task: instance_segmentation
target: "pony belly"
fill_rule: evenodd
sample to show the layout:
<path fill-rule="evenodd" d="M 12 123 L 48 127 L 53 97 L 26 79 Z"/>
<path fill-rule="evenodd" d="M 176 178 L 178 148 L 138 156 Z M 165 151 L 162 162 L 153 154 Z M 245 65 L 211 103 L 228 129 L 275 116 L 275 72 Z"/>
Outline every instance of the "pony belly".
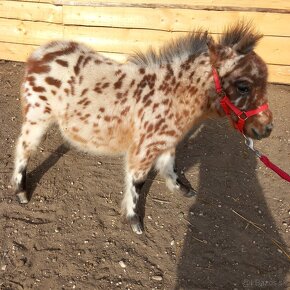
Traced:
<path fill-rule="evenodd" d="M 59 124 L 60 129 L 65 139 L 70 143 L 82 151 L 89 152 L 100 155 L 117 155 L 125 153 L 130 145 L 132 137 L 131 133 L 127 130 L 118 127 L 112 128 L 96 129 L 87 124 L 80 129 L 72 125 Z"/>

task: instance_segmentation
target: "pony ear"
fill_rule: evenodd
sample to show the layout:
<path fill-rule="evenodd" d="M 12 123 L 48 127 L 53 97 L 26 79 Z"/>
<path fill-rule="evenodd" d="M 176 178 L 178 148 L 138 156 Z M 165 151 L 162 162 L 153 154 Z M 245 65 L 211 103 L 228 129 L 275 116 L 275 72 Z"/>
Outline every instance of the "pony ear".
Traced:
<path fill-rule="evenodd" d="M 219 39 L 219 43 L 223 46 L 227 46 L 231 47 L 239 54 L 246 54 L 254 50 L 254 49 L 258 42 L 262 37 L 262 35 L 255 31 L 253 27 L 251 22 L 244 23 L 246 22 L 241 21 L 232 26 L 228 27 L 225 32 Z"/>
<path fill-rule="evenodd" d="M 218 50 L 217 45 L 214 41 L 212 37 L 208 37 L 207 40 L 207 44 L 209 52 L 210 60 L 211 65 L 215 66 L 216 62 L 217 64 L 218 58 Z"/>
<path fill-rule="evenodd" d="M 259 34 L 253 35 L 255 34 L 250 34 L 252 35 L 247 35 L 247 37 L 242 38 L 238 43 L 233 46 L 233 49 L 239 54 L 247 54 L 253 51 L 258 42 L 262 37 L 263 36 Z"/>

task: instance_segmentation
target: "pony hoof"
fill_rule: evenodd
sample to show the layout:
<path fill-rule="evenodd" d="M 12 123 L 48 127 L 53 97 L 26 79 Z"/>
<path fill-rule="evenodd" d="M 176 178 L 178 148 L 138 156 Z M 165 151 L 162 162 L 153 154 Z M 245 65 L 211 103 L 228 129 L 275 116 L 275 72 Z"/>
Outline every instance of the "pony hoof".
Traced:
<path fill-rule="evenodd" d="M 143 231 L 141 223 L 136 223 L 138 224 L 131 224 L 131 228 L 133 232 L 139 235 L 140 235 L 144 232 Z"/>
<path fill-rule="evenodd" d="M 141 235 L 143 232 L 143 227 L 139 216 L 135 215 L 135 216 L 129 218 L 130 225 L 133 232 L 139 235 Z"/>
<path fill-rule="evenodd" d="M 20 204 L 27 204 L 28 202 L 28 200 L 26 192 L 22 192 L 24 191 L 17 193 L 16 195 L 18 200 Z"/>
<path fill-rule="evenodd" d="M 191 189 L 186 192 L 184 194 L 185 197 L 192 197 L 196 195 L 197 195 L 197 191 L 193 190 L 195 189 Z"/>

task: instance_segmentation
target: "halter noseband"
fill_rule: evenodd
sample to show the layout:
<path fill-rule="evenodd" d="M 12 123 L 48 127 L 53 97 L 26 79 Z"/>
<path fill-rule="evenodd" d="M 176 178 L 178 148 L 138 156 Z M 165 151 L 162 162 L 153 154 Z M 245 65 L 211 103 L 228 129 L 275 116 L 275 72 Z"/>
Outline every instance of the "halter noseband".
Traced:
<path fill-rule="evenodd" d="M 244 125 L 246 120 L 250 117 L 268 109 L 268 105 L 267 103 L 261 106 L 256 109 L 247 111 L 242 111 L 234 105 L 226 95 L 222 88 L 219 76 L 217 70 L 213 67 L 212 66 L 212 71 L 216 89 L 216 91 L 219 95 L 223 96 L 220 101 L 220 105 L 221 105 L 226 115 L 229 116 L 231 115 L 231 111 L 237 116 L 238 120 L 234 123 L 234 127 L 239 131 L 244 134 Z"/>

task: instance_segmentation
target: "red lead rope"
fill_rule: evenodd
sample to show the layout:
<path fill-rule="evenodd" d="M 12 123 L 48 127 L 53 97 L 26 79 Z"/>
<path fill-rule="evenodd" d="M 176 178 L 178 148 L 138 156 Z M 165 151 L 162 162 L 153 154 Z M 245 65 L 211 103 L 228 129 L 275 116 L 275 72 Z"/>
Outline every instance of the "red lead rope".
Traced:
<path fill-rule="evenodd" d="M 290 182 L 290 175 L 288 174 L 284 171 L 274 164 L 264 155 L 263 154 L 260 158 L 261 161 L 269 168 L 275 172 L 282 178 L 287 181 Z"/>
<path fill-rule="evenodd" d="M 244 129 L 244 125 L 247 118 L 257 114 L 268 109 L 268 104 L 263 105 L 254 110 L 248 111 L 242 111 L 238 109 L 235 105 L 231 103 L 230 99 L 226 96 L 222 88 L 221 84 L 217 70 L 213 67 L 212 69 L 214 81 L 215 83 L 216 91 L 219 95 L 223 95 L 223 98 L 219 101 L 226 115 L 230 116 L 232 110 L 238 118 L 238 122 L 234 123 L 235 128 L 243 134 Z M 246 144 L 250 149 L 254 151 L 259 158 L 265 165 L 276 173 L 282 178 L 290 183 L 290 176 L 284 171 L 270 161 L 267 156 L 263 155 L 258 151 L 254 148 L 252 139 L 244 136 L 246 140 Z"/>
<path fill-rule="evenodd" d="M 269 168 L 279 175 L 280 177 L 289 182 L 290 182 L 290 176 L 284 171 L 270 161 L 267 156 L 263 155 L 257 150 L 254 148 L 253 141 L 251 138 L 247 137 L 244 134 L 245 139 L 245 143 L 256 155 L 265 165 L 265 166 Z"/>

